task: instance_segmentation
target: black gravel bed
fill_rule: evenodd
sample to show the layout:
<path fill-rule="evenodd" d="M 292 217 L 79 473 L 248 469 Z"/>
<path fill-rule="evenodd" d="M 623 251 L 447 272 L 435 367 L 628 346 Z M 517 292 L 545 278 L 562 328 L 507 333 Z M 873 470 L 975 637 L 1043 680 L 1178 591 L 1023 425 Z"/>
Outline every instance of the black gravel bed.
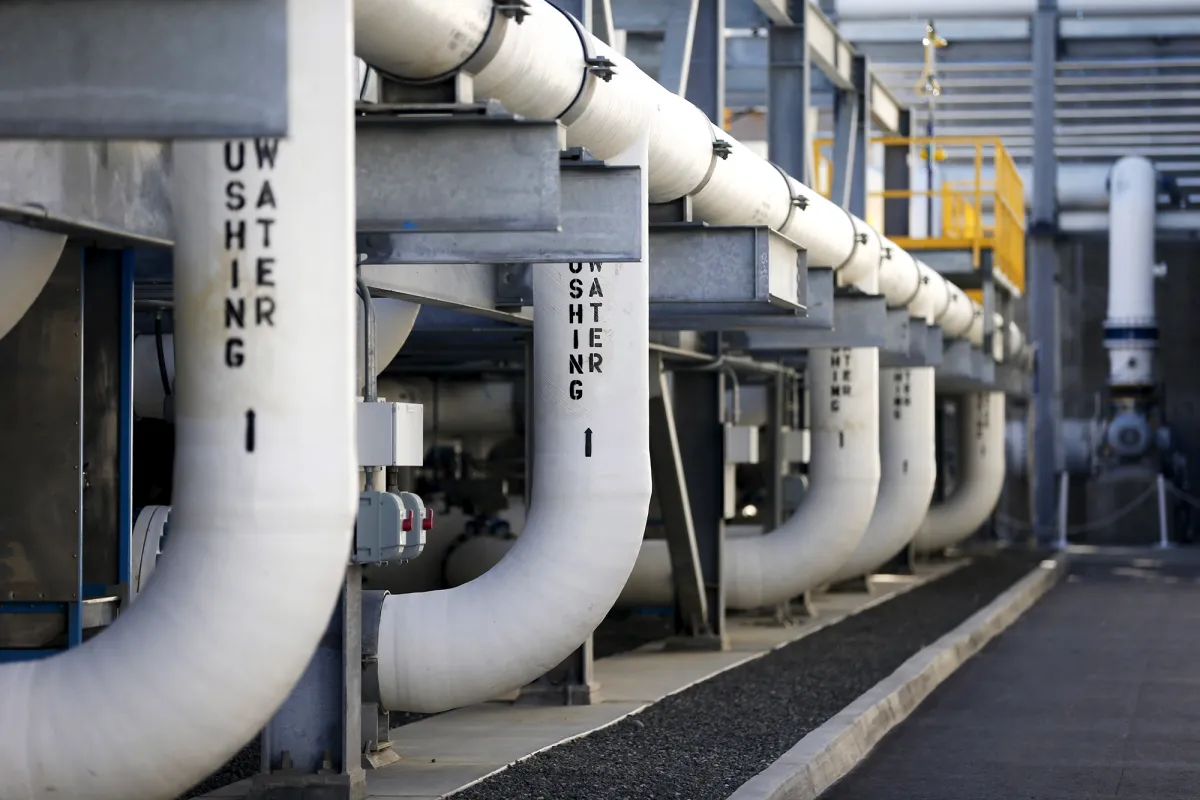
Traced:
<path fill-rule="evenodd" d="M 649 643 L 667 638 L 673 631 L 673 618 L 668 614 L 655 614 L 619 612 L 607 617 L 594 634 L 594 658 L 601 658 L 629 651 Z M 234 756 L 228 763 L 177 800 L 189 800 L 254 775 L 260 771 L 260 758 L 259 737 L 257 737 Z M 411 712 L 390 712 L 390 727 L 397 728 L 428 718 L 435 714 Z"/>
<path fill-rule="evenodd" d="M 982 557 L 947 576 L 813 634 L 775 652 L 670 697 L 617 724 L 524 761 L 453 797 L 457 800 L 647 799 L 722 800 L 810 733 L 894 671 L 912 655 L 964 621 L 1023 576 L 1043 557 L 1026 551 L 1007 551 Z"/>
<path fill-rule="evenodd" d="M 225 765 L 181 796 L 178 800 L 187 800 L 201 796 L 235 782 L 251 777 L 260 771 L 261 763 L 260 738 L 257 734 L 253 740 L 244 747 Z"/>

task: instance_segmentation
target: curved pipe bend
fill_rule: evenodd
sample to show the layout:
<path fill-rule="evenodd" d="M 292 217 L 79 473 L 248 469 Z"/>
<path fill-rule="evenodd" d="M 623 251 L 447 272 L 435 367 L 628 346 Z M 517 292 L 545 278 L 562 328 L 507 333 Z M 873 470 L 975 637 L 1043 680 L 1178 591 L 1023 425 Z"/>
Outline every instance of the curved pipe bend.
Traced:
<path fill-rule="evenodd" d="M 832 580 L 836 582 L 868 574 L 885 564 L 909 544 L 929 509 L 936 477 L 935 418 L 935 376 L 933 367 L 880 369 L 879 391 L 881 475 L 878 494 L 870 522 L 857 548 Z"/>
<path fill-rule="evenodd" d="M 42 291 L 58 263 L 66 242 L 66 236 L 0 220 L 0 293 L 0 339 L 4 338 L 27 312 Z"/>
<path fill-rule="evenodd" d="M 962 402 L 960 445 L 962 469 L 957 488 L 945 502 L 932 505 L 913 541 L 915 551 L 922 553 L 937 552 L 965 540 L 981 527 L 992 514 L 1002 492 L 1006 471 L 1005 446 L 1005 395 L 999 392 L 966 394 Z"/>
<path fill-rule="evenodd" d="M 175 293 L 179 364 L 172 543 L 145 592 L 102 634 L 53 658 L 0 666 L 0 796 L 8 800 L 114 800 L 175 798 L 209 774 L 254 736 L 291 692 L 324 633 L 343 582 L 357 503 L 353 394 L 353 163 L 351 23 L 349 0 L 290 0 L 288 11 L 290 136 L 278 144 L 276 165 L 261 171 L 250 157 L 238 172 L 244 182 L 270 181 L 279 203 L 270 249 L 247 237 L 246 255 L 276 258 L 275 325 L 240 330 L 245 360 L 237 370 L 227 366 L 223 319 L 231 255 L 224 250 L 225 184 L 230 180 L 221 143 L 181 142 L 174 145 L 176 245 Z M 254 410 L 254 449 L 247 452 L 247 410 Z"/>
<path fill-rule="evenodd" d="M 446 590 L 386 597 L 379 622 L 378 693 L 385 709 L 436 712 L 484 701 L 527 683 L 560 663 L 592 633 L 612 607 L 633 568 L 645 528 L 651 492 L 649 448 L 649 282 L 646 261 L 627 264 L 602 264 L 597 271 L 573 273 L 563 264 L 535 265 L 534 407 L 535 414 L 532 501 L 522 536 L 495 567 L 468 583 Z M 604 298 L 596 320 L 592 306 L 584 305 L 585 322 L 598 321 L 602 347 L 584 353 L 584 374 L 572 370 L 572 332 L 578 329 L 578 307 L 572 297 L 576 280 L 583 280 L 589 296 Z M 638 162 L 645 166 L 645 141 Z"/>
<path fill-rule="evenodd" d="M 809 376 L 812 395 L 812 458 L 809 489 L 801 506 L 782 526 L 766 534 L 728 538 L 725 543 L 723 566 L 727 607 L 751 610 L 785 601 L 830 581 L 854 552 L 867 529 L 880 481 L 879 430 L 878 350 L 871 348 L 810 351 Z M 674 602 L 670 560 L 665 540 L 644 540 L 635 566 L 617 602 L 619 606 L 668 605 Z M 447 558 L 447 576 L 454 582 L 486 573 L 513 544 L 510 540 L 481 536 L 464 541 Z M 837 386 L 837 411 L 833 410 L 832 390 Z M 848 398 L 843 392 L 846 385 L 852 389 Z"/>

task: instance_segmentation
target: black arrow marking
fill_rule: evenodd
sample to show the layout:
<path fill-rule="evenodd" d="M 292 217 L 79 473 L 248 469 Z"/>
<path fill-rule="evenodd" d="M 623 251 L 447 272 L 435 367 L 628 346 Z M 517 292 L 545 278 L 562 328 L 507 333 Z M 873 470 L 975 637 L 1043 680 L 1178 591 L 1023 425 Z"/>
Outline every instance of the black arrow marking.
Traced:
<path fill-rule="evenodd" d="M 252 409 L 246 411 L 245 417 L 246 421 L 245 436 L 245 446 L 246 452 L 250 453 L 254 452 L 255 446 L 255 424 L 256 414 Z"/>
<path fill-rule="evenodd" d="M 589 428 L 585 430 L 585 457 L 592 458 L 592 430 Z"/>

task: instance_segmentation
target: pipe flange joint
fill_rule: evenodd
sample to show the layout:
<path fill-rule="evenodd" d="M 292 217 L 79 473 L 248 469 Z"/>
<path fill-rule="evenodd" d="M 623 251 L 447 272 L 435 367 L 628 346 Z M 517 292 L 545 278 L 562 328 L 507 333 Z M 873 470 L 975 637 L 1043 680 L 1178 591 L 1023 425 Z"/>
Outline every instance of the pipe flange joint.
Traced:
<path fill-rule="evenodd" d="M 792 188 L 792 182 L 787 172 L 777 164 L 773 162 L 768 162 L 773 166 L 780 175 L 789 193 L 790 198 L 788 213 L 780 230 L 786 230 L 793 220 L 797 210 L 804 211 L 809 207 L 810 202 L 807 196 L 794 192 Z"/>
<path fill-rule="evenodd" d="M 496 12 L 514 21 L 520 25 L 531 12 L 527 0 L 493 0 L 493 5 Z"/>
<path fill-rule="evenodd" d="M 852 261 L 860 246 L 866 244 L 866 238 L 864 234 L 860 239 L 854 215 L 847 209 L 843 206 L 839 205 L 837 207 L 842 210 L 849 220 L 852 232 L 852 246 L 850 252 L 840 264 L 834 267 L 834 273 L 839 272 L 844 268 Z"/>
<path fill-rule="evenodd" d="M 584 66 L 578 90 L 567 106 L 557 117 L 564 125 L 570 125 L 581 116 L 595 90 L 596 79 L 608 83 L 617 74 L 616 63 L 604 56 L 597 54 L 593 49 L 591 36 L 583 24 L 571 14 L 550 1 L 551 6 L 560 12 L 569 21 L 576 32 L 582 48 Z"/>
<path fill-rule="evenodd" d="M 423 86 L 441 83 L 462 72 L 477 74 L 488 65 L 499 51 L 505 39 L 509 23 L 521 24 L 527 16 L 532 13 L 528 0 L 493 0 L 492 13 L 489 19 L 488 26 L 479 43 L 458 65 L 431 77 L 416 79 L 399 76 L 372 67 L 378 73 L 396 82 L 416 86 Z"/>
<path fill-rule="evenodd" d="M 716 128 L 709 125 L 712 137 L 712 153 L 707 171 L 697 186 L 690 192 L 690 196 L 694 196 L 700 192 L 707 186 L 715 172 L 718 160 L 727 160 L 732 153 L 732 144 L 728 141 L 719 137 Z"/>

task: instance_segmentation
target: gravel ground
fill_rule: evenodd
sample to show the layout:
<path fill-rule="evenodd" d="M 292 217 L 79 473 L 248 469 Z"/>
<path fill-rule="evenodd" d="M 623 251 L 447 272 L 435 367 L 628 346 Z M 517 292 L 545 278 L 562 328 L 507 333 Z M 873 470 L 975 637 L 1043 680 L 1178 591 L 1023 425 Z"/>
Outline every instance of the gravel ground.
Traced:
<path fill-rule="evenodd" d="M 179 800 L 188 800 L 216 790 L 231 783 L 239 781 L 252 776 L 258 772 L 261 764 L 260 757 L 259 736 L 256 737 L 240 751 L 224 766 L 208 778 L 195 786 L 188 792 L 180 796 Z"/>
<path fill-rule="evenodd" d="M 564 800 L 571 798 L 627 800 L 677 798 L 688 800 L 722 800 L 811 732 L 895 670 L 914 653 L 952 629 L 1029 571 L 1038 558 L 1029 553 L 1006 552 L 980 560 L 954 573 L 669 698 L 620 723 L 517 764 L 497 776 L 455 796 L 456 800 Z"/>
<path fill-rule="evenodd" d="M 634 649 L 648 643 L 666 638 L 672 633 L 673 619 L 670 615 L 642 614 L 615 614 L 605 620 L 596 631 L 594 641 L 594 652 L 596 659 Z M 253 740 L 224 766 L 204 781 L 177 800 L 189 800 L 227 785 L 257 774 L 260 766 L 259 737 Z M 432 714 L 409 712 L 390 712 L 390 724 L 393 729 L 433 716 Z"/>

